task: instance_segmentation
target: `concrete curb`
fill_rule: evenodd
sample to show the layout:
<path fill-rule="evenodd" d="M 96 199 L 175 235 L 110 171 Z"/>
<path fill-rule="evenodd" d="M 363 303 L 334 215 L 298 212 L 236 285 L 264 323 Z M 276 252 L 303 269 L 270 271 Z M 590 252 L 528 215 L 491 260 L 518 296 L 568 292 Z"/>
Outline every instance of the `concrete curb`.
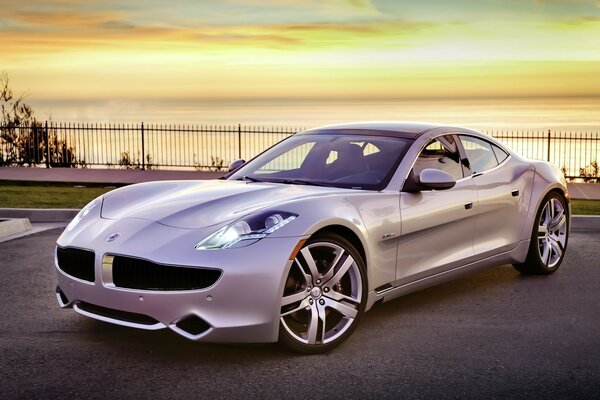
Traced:
<path fill-rule="evenodd" d="M 13 235 L 22 233 L 31 230 L 32 226 L 30 222 L 27 218 L 17 218 L 13 219 L 9 219 L 4 221 L 0 220 L 0 238 L 2 238 Z"/>
<path fill-rule="evenodd" d="M 32 228 L 26 231 L 22 232 L 18 232 L 5 236 L 0 236 L 0 243 L 1 243 L 28 236 L 39 233 L 54 229 L 59 229 L 63 230 L 67 226 L 67 222 L 52 222 L 48 223 L 36 223 L 32 224 Z"/>
<path fill-rule="evenodd" d="M 571 225 L 572 229 L 579 230 L 600 230 L 600 216 L 581 216 L 577 215 L 572 217 L 571 221 Z"/>
<path fill-rule="evenodd" d="M 69 222 L 76 216 L 79 211 L 78 209 L 43 209 L 21 208 L 0 208 L 0 219 L 28 218 L 32 223 L 47 222 Z M 600 230 L 600 216 L 586 216 L 577 215 L 572 216 L 571 227 L 574 229 L 585 229 Z"/>

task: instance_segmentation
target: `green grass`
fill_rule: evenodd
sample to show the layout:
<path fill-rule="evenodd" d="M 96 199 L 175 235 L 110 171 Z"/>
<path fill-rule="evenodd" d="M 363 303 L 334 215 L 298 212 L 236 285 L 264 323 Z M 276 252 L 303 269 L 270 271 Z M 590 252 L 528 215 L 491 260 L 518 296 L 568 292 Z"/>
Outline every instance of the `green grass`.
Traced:
<path fill-rule="evenodd" d="M 0 208 L 81 208 L 93 199 L 102 194 L 112 190 L 112 188 L 86 187 L 48 186 L 30 186 L 0 185 Z"/>
<path fill-rule="evenodd" d="M 586 200 L 575 199 L 571 200 L 571 211 L 573 215 L 600 215 L 600 200 Z"/>
<path fill-rule="evenodd" d="M 54 186 L 34 186 L 0 185 L 0 208 L 81 208 L 96 197 L 113 189 L 112 188 L 90 187 Z M 600 200 L 571 200 L 572 215 L 600 215 Z"/>

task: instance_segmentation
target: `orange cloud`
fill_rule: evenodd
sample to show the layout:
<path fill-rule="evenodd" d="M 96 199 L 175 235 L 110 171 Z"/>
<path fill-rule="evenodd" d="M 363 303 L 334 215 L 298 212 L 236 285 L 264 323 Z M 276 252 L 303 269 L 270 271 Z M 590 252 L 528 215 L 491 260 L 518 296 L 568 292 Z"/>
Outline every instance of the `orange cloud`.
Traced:
<path fill-rule="evenodd" d="M 130 10 L 98 11 L 91 2 L 70 7 L 70 0 L 52 0 L 46 3 L 36 0 L 4 0 L 20 5 L 0 18 L 0 57 L 3 66 L 16 81 L 26 82 L 32 93 L 44 97 L 61 96 L 77 98 L 82 96 L 108 98 L 115 96 L 136 97 L 257 97 L 365 96 L 378 97 L 519 95 L 600 95 L 600 22 L 595 16 L 573 17 L 553 20 L 455 21 L 424 22 L 390 18 L 358 19 L 354 22 L 292 22 L 210 25 L 191 18 L 186 20 L 144 18 Z M 356 13 L 373 5 L 365 0 L 333 0 L 322 3 Z M 285 0 L 285 4 L 311 5 L 319 0 Z"/>

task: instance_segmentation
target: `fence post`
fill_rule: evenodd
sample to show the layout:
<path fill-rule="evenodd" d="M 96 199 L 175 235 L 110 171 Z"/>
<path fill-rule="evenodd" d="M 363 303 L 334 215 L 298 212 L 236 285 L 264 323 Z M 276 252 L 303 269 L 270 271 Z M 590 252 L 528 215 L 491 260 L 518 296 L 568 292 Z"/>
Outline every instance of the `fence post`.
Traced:
<path fill-rule="evenodd" d="M 549 128 L 547 136 L 547 161 L 550 162 L 550 158 L 551 136 L 551 131 Z"/>
<path fill-rule="evenodd" d="M 141 136 L 142 154 L 142 165 L 141 169 L 144 170 L 145 170 L 145 149 L 144 130 L 144 124 L 142 121 L 141 126 Z"/>
<path fill-rule="evenodd" d="M 241 153 L 242 149 L 241 140 L 241 124 L 238 124 L 238 159 L 241 159 L 242 157 Z"/>
<path fill-rule="evenodd" d="M 48 121 L 45 121 L 45 132 L 46 152 L 46 168 L 50 168 L 50 145 L 49 136 L 48 125 Z"/>

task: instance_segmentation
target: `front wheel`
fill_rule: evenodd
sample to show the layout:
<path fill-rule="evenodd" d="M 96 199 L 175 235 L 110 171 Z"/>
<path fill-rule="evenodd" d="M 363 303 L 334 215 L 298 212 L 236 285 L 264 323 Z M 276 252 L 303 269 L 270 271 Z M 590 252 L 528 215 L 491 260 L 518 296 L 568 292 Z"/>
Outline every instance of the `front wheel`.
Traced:
<path fill-rule="evenodd" d="M 354 330 L 365 309 L 367 290 L 367 282 L 364 261 L 353 245 L 344 238 L 336 234 L 329 233 L 316 236 L 307 241 L 292 263 L 285 285 L 281 304 L 280 325 L 280 342 L 294 351 L 305 353 L 317 353 L 329 351 L 347 339 Z"/>
<path fill-rule="evenodd" d="M 514 264 L 515 269 L 524 274 L 536 274 L 541 275 L 554 273 L 563 261 L 568 241 L 569 227 L 569 211 L 567 203 L 563 196 L 556 192 L 551 192 L 544 199 L 537 213 L 533 230 L 529 249 L 526 261 L 522 264 Z"/>

